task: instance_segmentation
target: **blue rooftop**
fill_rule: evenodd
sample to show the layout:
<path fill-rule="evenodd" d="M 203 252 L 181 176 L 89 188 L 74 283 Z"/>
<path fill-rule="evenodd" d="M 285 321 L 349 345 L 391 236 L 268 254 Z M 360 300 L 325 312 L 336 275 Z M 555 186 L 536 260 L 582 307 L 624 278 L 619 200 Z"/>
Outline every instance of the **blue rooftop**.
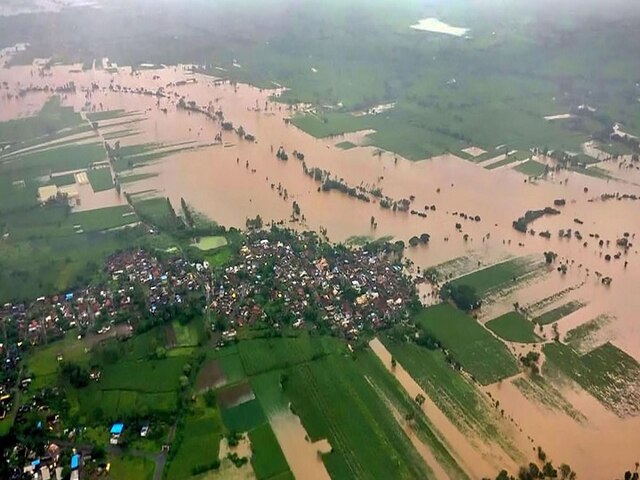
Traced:
<path fill-rule="evenodd" d="M 80 455 L 76 454 L 72 456 L 71 461 L 71 469 L 76 469 L 79 467 Z"/>
<path fill-rule="evenodd" d="M 117 423 L 112 425 L 110 432 L 112 435 L 117 434 L 121 434 L 124 428 L 124 424 L 122 423 Z"/>
<path fill-rule="evenodd" d="M 34 468 L 38 466 L 39 464 L 40 466 L 41 460 L 39 458 L 31 462 L 31 464 L 33 468 L 34 466 Z"/>

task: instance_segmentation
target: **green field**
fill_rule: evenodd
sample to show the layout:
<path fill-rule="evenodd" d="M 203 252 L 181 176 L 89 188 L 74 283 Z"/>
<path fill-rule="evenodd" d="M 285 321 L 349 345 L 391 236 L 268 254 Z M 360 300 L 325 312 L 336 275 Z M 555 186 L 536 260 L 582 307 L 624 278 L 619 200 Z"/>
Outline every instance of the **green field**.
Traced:
<path fill-rule="evenodd" d="M 555 376 L 561 374 L 571 379 L 595 397 L 605 406 L 621 417 L 637 414 L 640 400 L 640 364 L 632 357 L 610 343 L 606 343 L 590 352 L 581 356 L 569 347 L 559 343 L 552 343 L 544 345 L 543 349 L 546 359 L 542 372 Z"/>
<path fill-rule="evenodd" d="M 108 168 L 103 168 L 91 169 L 87 171 L 87 175 L 91 185 L 94 192 L 99 192 L 109 190 L 115 187 L 114 186 L 113 179 L 111 173 L 111 169 L 107 167 Z"/>
<path fill-rule="evenodd" d="M 505 345 L 494 337 L 473 318 L 446 303 L 423 309 L 415 318 L 416 323 L 421 326 L 424 330 L 438 339 L 444 347 L 450 351 L 454 359 L 481 384 L 486 385 L 516 374 L 519 370 L 516 360 L 509 352 Z"/>
<path fill-rule="evenodd" d="M 380 337 L 385 346 L 396 360 L 424 390 L 431 399 L 448 418 L 455 425 L 463 432 L 471 431 L 488 440 L 495 441 L 508 453 L 512 456 L 517 455 L 517 448 L 511 442 L 508 435 L 504 434 L 500 425 L 502 420 L 494 407 L 480 389 L 451 367 L 442 352 L 438 350 L 430 350 L 412 343 L 397 342 L 385 337 Z"/>
<path fill-rule="evenodd" d="M 258 480 L 263 480 L 270 479 L 283 474 L 290 473 L 289 466 L 286 460 L 272 429 L 267 422 L 249 432 L 249 436 L 252 451 L 251 464 Z"/>
<path fill-rule="evenodd" d="M 25 370 L 33 376 L 32 388 L 38 388 L 55 383 L 58 369 L 58 356 L 61 355 L 64 361 L 72 361 L 77 363 L 88 364 L 90 357 L 85 351 L 87 344 L 83 341 L 77 340 L 77 332 L 71 330 L 63 339 L 55 341 L 43 347 L 37 349 L 28 355 L 25 366 Z"/>
<path fill-rule="evenodd" d="M 585 306 L 585 303 L 578 301 L 570 301 L 545 313 L 538 316 L 533 319 L 533 322 L 541 325 L 545 325 L 553 323 L 563 318 L 580 309 Z"/>
<path fill-rule="evenodd" d="M 504 340 L 522 343 L 534 343 L 542 340 L 534 332 L 534 323 L 530 322 L 518 312 L 512 311 L 487 322 L 485 326 L 495 333 Z"/>
<path fill-rule="evenodd" d="M 106 230 L 123 226 L 138 222 L 139 220 L 132 208 L 128 205 L 108 207 L 80 212 L 72 213 L 69 219 L 69 223 L 73 225 L 78 225 L 85 233 Z"/>
<path fill-rule="evenodd" d="M 218 459 L 220 442 L 223 435 L 223 430 L 219 410 L 206 407 L 199 403 L 192 412 L 189 412 L 179 430 L 174 452 L 166 470 L 166 480 L 178 480 L 187 479 L 191 477 L 195 468 L 207 466 Z"/>
<path fill-rule="evenodd" d="M 247 432 L 261 425 L 266 421 L 266 417 L 258 399 L 254 399 L 228 409 L 222 409 L 222 417 L 224 424 L 228 430 L 238 432 Z"/>
<path fill-rule="evenodd" d="M 546 165 L 534 160 L 530 160 L 515 167 L 514 166 L 514 170 L 524 174 L 530 177 L 538 177 L 543 175 L 547 170 Z"/>
<path fill-rule="evenodd" d="M 155 466 L 154 462 L 143 458 L 124 455 L 122 456 L 111 456 L 109 460 L 111 465 L 110 474 L 110 478 L 116 478 L 120 480 L 151 480 L 153 477 Z"/>
<path fill-rule="evenodd" d="M 343 356 L 333 355 L 313 362 L 301 365 L 291 370 L 285 392 L 292 400 L 294 412 L 299 415 L 312 442 L 326 438 L 332 446 L 332 452 L 322 456 L 331 478 L 429 478 L 431 473 L 379 395 L 358 367 L 358 362 Z"/>
<path fill-rule="evenodd" d="M 452 285 L 468 285 L 474 288 L 477 294 L 482 297 L 492 294 L 499 293 L 504 290 L 510 290 L 520 283 L 529 280 L 542 273 L 544 268 L 544 262 L 536 257 L 519 257 L 481 269 L 458 278 L 451 282 Z"/>
<path fill-rule="evenodd" d="M 204 251 L 214 250 L 227 245 L 227 239 L 223 236 L 210 236 L 201 238 L 195 243 L 192 245 Z"/>

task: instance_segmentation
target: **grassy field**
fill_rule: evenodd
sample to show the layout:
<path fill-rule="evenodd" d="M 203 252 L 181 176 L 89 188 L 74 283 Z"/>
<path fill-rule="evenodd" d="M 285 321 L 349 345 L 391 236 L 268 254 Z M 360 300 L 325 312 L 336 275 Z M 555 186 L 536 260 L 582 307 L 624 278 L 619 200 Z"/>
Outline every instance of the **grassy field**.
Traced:
<path fill-rule="evenodd" d="M 513 311 L 489 321 L 484 325 L 504 340 L 522 343 L 534 343 L 542 340 L 534 332 L 534 323 L 530 322 L 518 312 Z"/>
<path fill-rule="evenodd" d="M 542 273 L 544 266 L 544 262 L 536 257 L 519 257 L 484 268 L 455 279 L 451 283 L 454 285 L 468 285 L 474 288 L 477 294 L 482 297 L 514 288 L 517 284 L 530 279 Z"/>
<path fill-rule="evenodd" d="M 326 337 L 312 336 L 305 333 L 292 337 L 258 339 L 240 342 L 238 349 L 246 375 L 253 375 L 273 370 L 292 366 L 319 358 L 327 354 L 342 351 L 344 347 L 337 342 L 333 342 Z"/>
<path fill-rule="evenodd" d="M 193 469 L 207 465 L 218 459 L 220 442 L 223 435 L 223 429 L 219 409 L 204 407 L 203 402 L 199 402 L 193 410 L 189 412 L 179 430 L 176 450 L 168 464 L 166 475 L 166 480 L 180 480 L 190 478 L 193 474 Z"/>
<path fill-rule="evenodd" d="M 398 362 L 424 390 L 433 401 L 454 424 L 464 432 L 468 431 L 474 432 L 482 438 L 495 441 L 508 453 L 513 454 L 517 449 L 510 441 L 508 435 L 503 434 L 500 424 L 499 414 L 489 402 L 486 396 L 472 383 L 452 368 L 441 351 L 427 349 L 412 343 L 398 342 L 382 337 L 381 339 L 392 355 Z"/>
<path fill-rule="evenodd" d="M 87 171 L 87 175 L 91 185 L 94 192 L 99 192 L 109 190 L 114 188 L 113 178 L 112 177 L 110 168 L 100 168 L 96 169 L 91 169 Z"/>
<path fill-rule="evenodd" d="M 571 301 L 564 304 L 538 316 L 533 319 L 534 323 L 545 325 L 553 323 L 563 318 L 580 309 L 586 305 L 582 302 L 578 301 Z"/>
<path fill-rule="evenodd" d="M 515 167 L 514 166 L 514 170 L 519 172 L 529 177 L 538 177 L 542 175 L 546 172 L 546 166 L 543 164 L 534 160 L 530 160 Z"/>
<path fill-rule="evenodd" d="M 119 479 L 120 480 L 152 480 L 155 468 L 155 463 L 144 458 L 122 455 L 118 456 L 111 456 L 109 459 L 109 463 L 111 464 L 110 477 Z"/>
<path fill-rule="evenodd" d="M 225 426 L 228 430 L 238 432 L 247 432 L 261 425 L 266 421 L 266 416 L 258 399 L 254 399 L 228 409 L 222 408 L 222 418 Z"/>
<path fill-rule="evenodd" d="M 82 364 L 87 364 L 90 358 L 85 350 L 87 346 L 86 342 L 77 340 L 77 332 L 71 330 L 64 338 L 53 342 L 30 353 L 27 357 L 25 368 L 33 377 L 32 387 L 35 389 L 55 383 L 58 369 L 58 356 L 61 355 L 64 361 L 71 361 Z"/>
<path fill-rule="evenodd" d="M 195 243 L 192 245 L 204 251 L 214 250 L 227 245 L 227 239 L 223 236 L 210 236 L 201 238 Z"/>
<path fill-rule="evenodd" d="M 251 464 L 258 480 L 266 480 L 290 472 L 288 464 L 271 427 L 267 422 L 249 432 L 249 436 L 252 451 Z"/>
<path fill-rule="evenodd" d="M 546 359 L 542 372 L 554 375 L 561 374 L 571 379 L 595 397 L 605 406 L 621 417 L 638 414 L 640 402 L 640 364 L 632 357 L 610 343 L 605 343 L 587 354 L 580 356 L 568 346 L 558 343 L 545 344 L 543 349 Z"/>
<path fill-rule="evenodd" d="M 72 213 L 69 219 L 69 223 L 73 225 L 78 225 L 85 233 L 106 230 L 120 227 L 140 221 L 138 217 L 129 205 L 123 205 L 121 206 L 107 207 L 98 209 Z"/>
<path fill-rule="evenodd" d="M 348 357 L 333 355 L 313 362 L 301 365 L 291 370 L 285 392 L 292 400 L 295 413 L 299 415 L 311 441 L 327 439 L 332 447 L 332 452 L 324 455 L 323 460 L 332 478 L 407 478 L 411 477 L 428 478 L 431 473 L 390 412 L 388 408 L 358 367 L 358 362 Z"/>
<path fill-rule="evenodd" d="M 471 317 L 448 304 L 442 304 L 423 309 L 415 318 L 416 323 L 440 341 L 444 347 L 450 351 L 454 359 L 481 384 L 486 385 L 516 374 L 519 370 L 517 362 L 503 343 L 494 337 L 475 320 Z"/>

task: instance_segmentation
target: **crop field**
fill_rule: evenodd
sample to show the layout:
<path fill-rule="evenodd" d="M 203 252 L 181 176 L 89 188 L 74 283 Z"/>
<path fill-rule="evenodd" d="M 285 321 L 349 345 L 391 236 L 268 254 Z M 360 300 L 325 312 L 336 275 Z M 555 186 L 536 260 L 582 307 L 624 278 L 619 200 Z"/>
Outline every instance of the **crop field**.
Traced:
<path fill-rule="evenodd" d="M 513 385 L 521 392 L 523 396 L 532 401 L 542 405 L 549 409 L 564 413 L 575 420 L 582 423 L 586 422 L 587 418 L 580 412 L 568 401 L 564 397 L 561 392 L 552 385 L 542 376 L 529 377 L 523 376 L 512 381 Z"/>
<path fill-rule="evenodd" d="M 428 478 L 431 473 L 392 415 L 386 405 L 358 368 L 356 361 L 347 357 L 334 355 L 291 369 L 285 392 L 292 399 L 294 412 L 299 415 L 312 442 L 326 438 L 332 446 L 331 453 L 323 454 L 323 460 L 329 473 L 334 478 L 368 477 L 373 478 L 406 478 L 411 477 Z M 379 455 L 383 450 L 386 455 Z"/>
<path fill-rule="evenodd" d="M 101 121 L 124 117 L 135 114 L 135 112 L 127 112 L 124 110 L 110 110 L 106 111 L 89 112 L 86 115 L 88 119 L 93 122 L 97 121 Z"/>
<path fill-rule="evenodd" d="M 507 452 L 516 452 L 516 448 L 510 441 L 508 436 L 501 433 L 500 420 L 497 413 L 484 394 L 472 383 L 452 368 L 441 351 L 428 349 L 411 343 L 393 341 L 385 337 L 380 338 L 388 350 L 397 361 L 424 390 L 427 394 L 449 419 L 455 425 L 463 432 L 474 432 L 482 438 L 495 441 Z"/>
<path fill-rule="evenodd" d="M 267 422 L 249 432 L 249 436 L 252 451 L 251 464 L 258 480 L 265 480 L 290 472 L 288 464 L 271 427 Z"/>
<path fill-rule="evenodd" d="M 152 461 L 144 458 L 129 456 L 112 456 L 108 459 L 111 464 L 110 477 L 122 480 L 151 480 L 153 477 L 155 465 Z"/>
<path fill-rule="evenodd" d="M 640 405 L 640 365 L 635 359 L 608 342 L 581 357 L 568 346 L 556 342 L 544 345 L 543 350 L 547 360 L 543 366 L 543 373 L 554 375 L 561 374 L 571 379 L 591 394 L 604 405 L 620 417 L 639 414 Z"/>
<path fill-rule="evenodd" d="M 502 262 L 468 274 L 452 281 L 452 285 L 468 285 L 474 288 L 478 295 L 482 297 L 493 294 L 512 289 L 518 284 L 533 278 L 541 274 L 544 270 L 544 262 L 540 259 L 533 257 L 520 257 Z"/>
<path fill-rule="evenodd" d="M 118 178 L 119 184 L 124 184 L 131 183 L 157 177 L 159 175 L 155 173 L 141 173 L 139 174 L 120 175 Z"/>
<path fill-rule="evenodd" d="M 541 163 L 534 160 L 530 160 L 515 167 L 514 166 L 514 170 L 526 175 L 530 177 L 538 177 L 544 174 L 547 170 L 545 165 Z"/>
<path fill-rule="evenodd" d="M 100 143 L 72 144 L 49 149 L 15 155 L 5 160 L 0 163 L 0 174 L 13 180 L 38 177 L 60 172 L 85 169 L 95 162 L 104 161 L 106 154 Z"/>
<path fill-rule="evenodd" d="M 62 356 L 62 360 L 84 364 L 89 361 L 89 356 L 85 351 L 86 347 L 86 343 L 77 339 L 77 333 L 71 330 L 63 339 L 52 342 L 50 344 L 35 350 L 27 356 L 25 370 L 34 376 L 32 387 L 37 389 L 49 384 L 55 383 L 58 369 L 58 355 Z"/>
<path fill-rule="evenodd" d="M 581 354 L 587 353 L 606 341 L 601 338 L 604 328 L 613 322 L 614 318 L 606 314 L 602 314 L 586 322 L 567 332 L 563 341 L 577 352 Z"/>
<path fill-rule="evenodd" d="M 197 325 L 195 324 L 200 322 L 193 321 L 186 325 L 181 324 L 180 322 L 174 321 L 168 328 L 172 329 L 175 335 L 176 341 L 176 346 L 181 347 L 195 346 L 198 345 L 199 339 L 199 334 Z"/>
<path fill-rule="evenodd" d="M 578 301 L 571 301 L 538 316 L 533 319 L 534 322 L 541 325 L 545 325 L 553 323 L 563 318 L 580 309 L 586 305 L 582 302 Z"/>
<path fill-rule="evenodd" d="M 227 239 L 223 236 L 211 236 L 200 238 L 195 244 L 192 244 L 201 250 L 206 251 L 217 249 L 226 245 L 227 245 Z"/>
<path fill-rule="evenodd" d="M 220 441 L 223 435 L 223 429 L 219 410 L 203 406 L 198 404 L 186 417 L 179 430 L 175 454 L 168 463 L 166 474 L 168 480 L 180 480 L 190 478 L 193 474 L 194 469 L 206 466 L 218 459 Z"/>
<path fill-rule="evenodd" d="M 448 304 L 440 304 L 422 310 L 415 318 L 416 322 L 424 329 L 439 340 L 445 348 L 449 350 L 456 361 L 480 383 L 486 385 L 516 374 L 519 370 L 517 362 L 502 342 L 494 337 L 473 318 Z"/>
<path fill-rule="evenodd" d="M 98 209 L 72 213 L 69 219 L 69 223 L 73 225 L 79 225 L 85 233 L 106 230 L 123 226 L 138 222 L 139 220 L 132 208 L 128 205 L 108 207 Z"/>
<path fill-rule="evenodd" d="M 534 328 L 535 324 L 529 321 L 518 312 L 513 311 L 489 321 L 484 325 L 504 340 L 522 343 L 534 343 L 542 340 L 534 332 Z"/>
<path fill-rule="evenodd" d="M 99 192 L 109 190 L 115 187 L 113 181 L 111 174 L 111 168 L 98 168 L 96 169 L 91 169 L 87 171 L 87 175 L 91 185 L 94 192 Z"/>
<path fill-rule="evenodd" d="M 238 432 L 247 432 L 257 427 L 266 421 L 266 416 L 258 399 L 254 399 L 228 409 L 222 408 L 222 418 L 225 426 L 228 430 Z"/>
<path fill-rule="evenodd" d="M 304 334 L 292 337 L 257 339 L 239 342 L 238 349 L 246 375 L 253 375 L 268 371 L 292 366 L 319 358 L 327 354 L 342 350 L 344 347 L 339 343 L 325 337 L 315 336 Z"/>

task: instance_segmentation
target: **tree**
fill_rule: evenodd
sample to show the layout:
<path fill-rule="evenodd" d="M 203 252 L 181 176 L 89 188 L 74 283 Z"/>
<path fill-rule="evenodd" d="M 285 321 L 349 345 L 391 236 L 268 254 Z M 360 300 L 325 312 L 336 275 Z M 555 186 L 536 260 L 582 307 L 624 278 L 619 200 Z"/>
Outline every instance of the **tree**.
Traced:
<path fill-rule="evenodd" d="M 457 307 L 464 311 L 470 311 L 480 307 L 481 301 L 474 288 L 469 285 L 456 285 L 448 283 L 441 288 L 440 295 L 443 300 L 451 300 L 455 303 Z"/>
<path fill-rule="evenodd" d="M 416 395 L 415 400 L 415 401 L 418 405 L 422 407 L 426 399 L 425 396 L 420 393 Z"/>

